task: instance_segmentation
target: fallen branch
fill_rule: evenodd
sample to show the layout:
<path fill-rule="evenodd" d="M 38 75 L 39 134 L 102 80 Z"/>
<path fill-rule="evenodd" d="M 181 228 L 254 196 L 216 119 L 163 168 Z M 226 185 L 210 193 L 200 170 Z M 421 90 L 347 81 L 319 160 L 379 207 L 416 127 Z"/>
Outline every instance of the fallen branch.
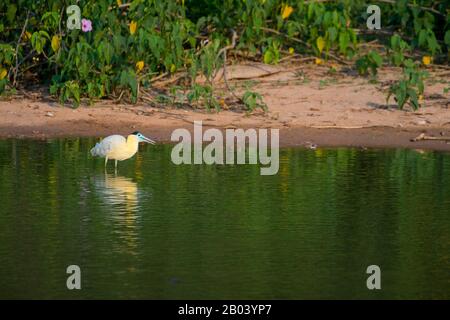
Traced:
<path fill-rule="evenodd" d="M 432 12 L 438 15 L 445 17 L 445 14 L 433 8 L 421 6 L 414 4 L 407 3 L 406 5 L 411 8 L 419 8 L 426 11 Z M 310 1 L 305 1 L 304 4 L 319 3 L 332 2 L 334 0 L 314 0 Z M 397 1 L 393 0 L 376 0 L 373 2 L 378 2 L 385 3 L 393 5 L 396 5 Z"/>
<path fill-rule="evenodd" d="M 410 140 L 411 142 L 424 141 L 422 140 L 440 141 L 450 141 L 450 137 L 443 137 L 445 136 L 439 137 L 428 136 L 424 133 L 421 133 L 420 135 Z"/>
<path fill-rule="evenodd" d="M 336 129 L 358 129 L 369 128 L 372 126 L 342 126 L 324 125 L 319 125 L 315 126 L 310 126 L 310 128 L 319 129 L 331 129 L 329 128 Z"/>
<path fill-rule="evenodd" d="M 233 30 L 232 40 L 231 44 L 221 49 L 218 53 L 216 57 L 216 60 L 222 53 L 223 55 L 223 71 L 222 75 L 224 79 L 224 82 L 228 90 L 236 99 L 242 103 L 243 103 L 242 99 L 235 94 L 234 90 L 230 87 L 228 83 L 226 74 L 227 56 L 227 50 L 231 50 L 235 48 L 236 44 L 237 36 L 236 32 Z"/>
<path fill-rule="evenodd" d="M 431 12 L 444 17 L 446 16 L 445 14 L 433 8 L 425 7 L 414 4 L 407 3 L 406 5 L 411 8 L 419 8 L 423 10 Z M 376 1 L 384 3 L 386 3 L 394 5 L 398 2 L 397 1 L 391 0 L 376 0 Z"/>
<path fill-rule="evenodd" d="M 121 9 L 129 7 L 131 5 L 131 1 L 130 3 L 126 3 L 115 6 L 111 6 L 107 9 L 110 11 L 115 8 L 119 8 Z"/>
<path fill-rule="evenodd" d="M 169 74 L 170 73 L 166 72 L 161 74 L 160 75 L 150 79 L 151 84 L 152 83 L 158 81 L 158 80 L 163 78 Z"/>
<path fill-rule="evenodd" d="M 401 34 L 399 34 L 397 30 L 393 30 L 385 29 L 386 30 L 380 29 L 375 30 L 365 29 L 353 28 L 353 31 L 357 34 L 369 35 L 386 36 L 390 37 L 394 35 L 400 35 L 402 39 L 408 40 L 409 41 L 413 40 L 413 37 L 408 36 Z"/>
<path fill-rule="evenodd" d="M 168 79 L 167 80 L 154 82 L 154 84 L 153 85 L 157 87 L 164 87 L 175 82 L 184 77 L 186 77 L 187 72 L 181 72 L 176 75 L 175 75 Z M 152 82 L 153 84 L 153 81 Z"/>
<path fill-rule="evenodd" d="M 450 66 L 445 65 L 431 64 L 429 64 L 433 67 L 438 68 L 449 70 L 450 70 Z"/>
<path fill-rule="evenodd" d="M 302 57 L 301 55 L 297 54 L 292 54 L 294 55 L 289 55 L 284 57 L 279 60 L 279 62 L 281 62 L 289 60 L 296 60 L 294 61 L 302 62 L 311 60 L 315 60 L 315 57 Z"/>
<path fill-rule="evenodd" d="M 285 34 L 274 29 L 269 28 L 265 27 L 260 27 L 258 28 L 264 31 L 282 36 L 283 36 L 293 41 L 304 45 L 309 48 L 311 48 L 311 45 L 308 43 L 302 40 L 297 38 L 291 37 Z"/>

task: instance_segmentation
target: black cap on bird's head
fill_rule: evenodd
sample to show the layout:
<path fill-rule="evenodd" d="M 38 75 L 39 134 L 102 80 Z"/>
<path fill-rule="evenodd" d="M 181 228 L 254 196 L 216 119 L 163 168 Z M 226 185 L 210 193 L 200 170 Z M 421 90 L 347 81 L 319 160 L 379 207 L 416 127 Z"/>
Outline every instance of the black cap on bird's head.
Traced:
<path fill-rule="evenodd" d="M 138 131 L 136 131 L 131 134 L 137 136 L 138 140 L 138 142 L 144 142 L 152 144 L 156 144 L 154 143 L 156 142 L 146 137 L 141 133 Z"/>

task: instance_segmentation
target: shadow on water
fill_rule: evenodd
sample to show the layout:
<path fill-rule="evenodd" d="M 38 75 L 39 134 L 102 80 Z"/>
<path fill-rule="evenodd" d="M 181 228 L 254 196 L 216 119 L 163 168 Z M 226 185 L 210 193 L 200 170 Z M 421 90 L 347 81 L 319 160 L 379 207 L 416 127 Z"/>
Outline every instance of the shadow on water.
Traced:
<path fill-rule="evenodd" d="M 450 262 L 450 154 L 409 150 L 306 149 L 280 149 L 280 170 L 276 176 L 261 176 L 258 165 L 213 166 L 203 165 L 173 165 L 170 159 L 171 145 L 144 146 L 134 158 L 120 163 L 117 174 L 105 173 L 103 160 L 90 157 L 88 150 L 96 143 L 93 139 L 65 139 L 48 141 L 0 140 L 0 298 L 129 298 L 220 299 L 371 298 L 450 298 L 448 273 Z M 79 265 L 82 271 L 82 291 L 66 290 L 66 267 L 72 264 Z M 373 264 L 379 265 L 382 273 L 382 291 L 371 291 L 366 288 L 366 267 Z"/>

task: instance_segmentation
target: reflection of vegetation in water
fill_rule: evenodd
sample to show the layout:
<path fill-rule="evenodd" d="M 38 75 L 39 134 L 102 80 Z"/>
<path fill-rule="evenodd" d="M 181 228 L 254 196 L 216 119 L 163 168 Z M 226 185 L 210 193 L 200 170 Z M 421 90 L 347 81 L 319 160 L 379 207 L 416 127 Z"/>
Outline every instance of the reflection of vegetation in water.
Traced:
<path fill-rule="evenodd" d="M 418 153 L 412 150 L 300 149 L 281 149 L 279 175 L 260 177 L 258 165 L 211 166 L 201 165 L 173 165 L 170 160 L 171 145 L 146 148 L 134 158 L 121 163 L 117 176 L 104 174 L 103 161 L 90 158 L 88 151 L 95 141 L 87 139 L 70 139 L 47 142 L 7 141 L 0 142 L 0 280 L 0 297 L 71 297 L 60 288 L 66 274 L 58 272 L 77 260 L 84 271 L 83 297 L 206 298 L 248 298 L 407 297 L 448 298 L 447 274 L 449 259 L 450 158 L 448 154 L 433 152 Z M 374 294 L 365 288 L 365 268 L 371 264 L 381 265 L 383 291 Z"/>

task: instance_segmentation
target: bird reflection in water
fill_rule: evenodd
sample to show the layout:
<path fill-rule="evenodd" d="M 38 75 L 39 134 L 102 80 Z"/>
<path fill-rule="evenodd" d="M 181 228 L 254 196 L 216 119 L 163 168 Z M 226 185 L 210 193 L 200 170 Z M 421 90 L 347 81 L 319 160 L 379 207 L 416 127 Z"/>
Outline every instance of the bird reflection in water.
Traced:
<path fill-rule="evenodd" d="M 110 214 L 108 216 L 113 224 L 112 232 L 116 234 L 118 242 L 115 250 L 135 255 L 139 238 L 140 212 L 140 202 L 144 198 L 145 194 L 132 179 L 121 176 L 106 174 L 95 178 L 95 186 L 103 201 L 105 207 Z"/>
<path fill-rule="evenodd" d="M 95 184 L 105 201 L 105 204 L 112 206 L 116 212 L 121 212 L 129 214 L 136 212 L 139 208 L 139 190 L 137 184 L 129 178 L 108 174 L 100 176 L 103 177 L 96 180 Z"/>

